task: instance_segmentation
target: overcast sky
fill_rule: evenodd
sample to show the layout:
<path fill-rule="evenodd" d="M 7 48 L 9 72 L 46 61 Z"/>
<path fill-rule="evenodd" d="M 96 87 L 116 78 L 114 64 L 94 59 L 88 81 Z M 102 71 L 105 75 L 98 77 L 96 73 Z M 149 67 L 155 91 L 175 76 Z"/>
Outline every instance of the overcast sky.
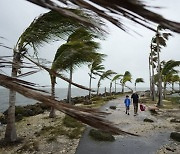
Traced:
<path fill-rule="evenodd" d="M 132 32 L 131 31 L 131 35 L 124 32 L 118 28 L 111 24 L 107 22 L 109 33 L 105 41 L 99 41 L 101 45 L 101 49 L 98 51 L 108 55 L 103 64 L 105 65 L 106 69 L 110 69 L 120 74 L 124 74 L 125 71 L 130 71 L 133 78 L 132 83 L 128 83 L 129 86 L 134 87 L 134 80 L 139 77 L 144 78 L 145 83 L 136 85 L 139 87 L 148 87 L 149 85 L 148 58 L 150 50 L 149 46 L 152 38 L 154 36 L 154 32 L 151 31 L 136 24 L 127 22 L 129 23 L 126 24 L 142 35 L 142 37 Z M 16 43 L 19 37 L 25 29 L 29 26 L 33 19 L 43 13 L 49 11 L 28 2 L 24 0 L 0 0 L 0 35 L 8 39 L 6 40 L 0 40 L 2 42 L 6 45 L 11 47 L 15 46 Z M 146 0 L 147 4 L 151 4 L 154 6 L 160 6 L 165 8 L 154 10 L 159 13 L 165 17 L 172 20 L 180 22 L 180 0 L 175 0 L 171 1 L 167 0 L 156 0 L 149 2 L 149 0 Z M 167 43 L 167 47 L 162 49 L 161 56 L 161 60 L 180 60 L 180 34 L 173 33 L 173 37 L 171 37 Z M 88 75 L 88 70 L 87 66 L 83 66 L 75 71 L 73 77 L 73 81 L 88 87 L 89 78 Z M 44 44 L 44 47 L 39 49 L 39 57 L 46 58 L 52 61 L 55 53 L 60 44 L 54 43 Z M 38 83 L 42 85 L 50 85 L 50 82 L 48 73 L 42 71 L 41 72 L 25 79 Z M 4 48 L 0 47 L 0 56 L 5 55 L 12 55 L 12 51 Z M 57 87 L 67 87 L 67 83 L 61 80 L 57 80 Z M 102 83 L 102 87 L 109 87 L 109 81 L 105 79 Z M 97 79 L 93 80 L 92 87 L 97 87 Z M 8 71 L 4 70 L 6 72 Z"/>

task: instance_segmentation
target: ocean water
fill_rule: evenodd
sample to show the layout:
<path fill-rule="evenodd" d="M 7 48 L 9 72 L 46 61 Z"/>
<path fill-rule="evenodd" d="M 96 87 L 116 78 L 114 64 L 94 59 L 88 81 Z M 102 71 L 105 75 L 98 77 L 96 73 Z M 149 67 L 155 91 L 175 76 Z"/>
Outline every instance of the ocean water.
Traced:
<path fill-rule="evenodd" d="M 9 90 L 4 88 L 0 88 L 0 112 L 1 112 L 5 111 L 8 107 L 9 103 Z M 16 106 L 21 105 L 23 106 L 37 103 L 37 101 L 35 100 L 29 99 L 17 93 L 16 102 Z M 56 88 L 56 99 L 59 100 L 65 99 L 67 96 L 67 88 Z M 72 97 L 80 96 L 84 96 L 88 95 L 89 92 L 86 90 L 81 89 L 77 88 L 72 88 Z M 149 89 L 147 88 L 140 88 L 136 90 L 140 91 L 143 91 Z M 104 88 L 100 88 L 100 93 L 104 93 Z M 121 90 L 121 88 L 117 88 L 117 92 L 120 92 Z M 50 89 L 48 88 L 44 89 L 49 92 L 50 92 Z M 109 90 L 107 87 L 106 91 L 108 92 Z M 113 91 L 114 91 L 113 87 L 112 90 Z M 127 91 L 127 89 L 124 90 Z M 94 94 L 96 94 L 95 92 Z"/>

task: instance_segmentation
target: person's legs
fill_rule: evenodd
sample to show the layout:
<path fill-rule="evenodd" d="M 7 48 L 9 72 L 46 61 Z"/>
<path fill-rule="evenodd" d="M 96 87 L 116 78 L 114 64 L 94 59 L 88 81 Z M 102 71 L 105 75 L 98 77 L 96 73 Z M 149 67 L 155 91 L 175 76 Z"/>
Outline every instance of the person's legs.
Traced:
<path fill-rule="evenodd" d="M 134 115 L 137 115 L 138 107 L 138 103 L 134 102 L 136 103 L 133 103 L 134 107 Z"/>
<path fill-rule="evenodd" d="M 133 103 L 134 111 L 134 116 L 136 113 L 136 103 Z"/>
<path fill-rule="evenodd" d="M 127 113 L 129 116 L 129 106 L 127 106 Z"/>

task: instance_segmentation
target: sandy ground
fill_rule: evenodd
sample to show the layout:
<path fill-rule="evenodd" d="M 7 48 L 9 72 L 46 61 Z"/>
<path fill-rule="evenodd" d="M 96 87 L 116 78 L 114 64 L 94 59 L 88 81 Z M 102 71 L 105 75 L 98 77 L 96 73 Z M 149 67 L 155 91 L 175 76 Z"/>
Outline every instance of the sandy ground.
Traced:
<path fill-rule="evenodd" d="M 69 154 L 74 154 L 79 143 L 79 139 L 74 139 L 72 140 L 65 136 L 58 136 L 56 141 L 47 142 L 48 136 L 36 136 L 37 132 L 38 132 L 45 126 L 52 126 L 57 125 L 62 122 L 62 118 L 64 117 L 64 114 L 58 111 L 57 112 L 58 115 L 56 119 L 48 119 L 48 112 L 39 115 L 26 118 L 16 124 L 17 132 L 18 136 L 24 139 L 22 143 L 14 146 L 2 147 L 0 149 L 0 154 L 8 154 L 21 153 L 25 153 L 30 154 L 28 153 L 45 154 L 62 154 L 60 153 Z M 152 116 L 149 111 L 141 112 L 140 110 L 138 116 L 133 116 L 133 108 L 131 105 L 130 111 L 130 115 L 126 115 L 125 112 L 124 104 L 122 103 L 124 98 L 120 98 L 115 100 L 112 100 L 110 104 L 117 106 L 116 110 L 109 109 L 109 103 L 103 107 L 103 110 L 112 113 L 106 118 L 113 122 L 119 127 L 124 130 L 128 131 L 132 133 L 139 134 L 142 136 L 147 137 L 151 134 L 162 132 L 167 132 L 169 133 L 176 130 L 176 131 L 180 129 L 179 123 L 169 123 L 173 116 L 180 119 L 180 114 L 179 110 L 160 111 L 162 116 Z M 176 154 L 180 153 L 180 144 L 176 142 L 172 141 L 167 144 L 163 145 L 157 150 L 156 154 L 162 154 L 164 153 L 169 154 L 173 153 Z M 0 139 L 3 139 L 5 130 L 5 125 L 0 125 Z M 34 150 L 21 151 L 23 150 L 18 150 L 25 146 L 25 145 L 32 146 Z M 151 123 L 145 122 L 142 121 L 146 118 L 152 119 L 155 122 Z"/>
<path fill-rule="evenodd" d="M 30 154 L 34 153 L 39 154 L 67 154 L 74 154 L 78 145 L 79 141 L 79 139 L 69 139 L 68 137 L 64 136 L 58 136 L 56 141 L 48 142 L 47 141 L 50 136 L 43 135 L 38 137 L 34 134 L 37 134 L 43 127 L 48 126 L 53 126 L 57 125 L 62 122 L 62 118 L 64 117 L 64 114 L 58 111 L 56 111 L 57 117 L 54 119 L 48 118 L 49 113 L 48 112 L 34 116 L 25 118 L 21 121 L 16 123 L 16 126 L 18 137 L 23 138 L 23 143 L 13 146 L 5 147 L 1 147 L 0 150 L 0 154 L 6 154 L 23 153 Z M 4 138 L 5 125 L 1 126 L 0 127 L 0 139 Z M 25 150 L 17 150 L 23 148 L 24 146 L 26 150 L 26 145 L 29 146 L 27 151 Z"/>

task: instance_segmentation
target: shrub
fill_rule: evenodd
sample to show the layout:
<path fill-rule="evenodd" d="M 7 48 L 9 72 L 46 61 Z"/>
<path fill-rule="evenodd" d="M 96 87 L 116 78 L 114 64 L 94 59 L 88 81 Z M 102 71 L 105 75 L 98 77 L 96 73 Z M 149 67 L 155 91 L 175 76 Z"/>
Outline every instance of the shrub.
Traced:
<path fill-rule="evenodd" d="M 114 136 L 110 133 L 98 130 L 92 129 L 91 129 L 89 133 L 89 136 L 93 138 L 94 140 L 103 141 L 112 141 L 110 142 L 114 141 L 115 141 L 115 140 Z"/>

